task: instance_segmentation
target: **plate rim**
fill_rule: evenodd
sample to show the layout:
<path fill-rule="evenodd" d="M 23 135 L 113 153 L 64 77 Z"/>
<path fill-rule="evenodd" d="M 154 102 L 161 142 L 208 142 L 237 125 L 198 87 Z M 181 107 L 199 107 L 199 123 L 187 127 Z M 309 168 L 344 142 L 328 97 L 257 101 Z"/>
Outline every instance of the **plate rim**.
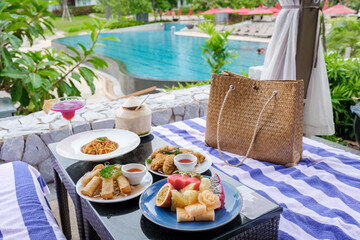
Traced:
<path fill-rule="evenodd" d="M 236 191 L 236 192 L 239 196 L 239 198 L 241 202 L 239 209 L 236 214 L 233 215 L 233 217 L 229 219 L 225 222 L 219 225 L 207 228 L 201 229 L 182 229 L 171 227 L 158 223 L 151 219 L 146 215 L 141 207 L 141 200 L 145 191 L 142 193 L 139 199 L 139 208 L 143 216 L 150 221 L 155 224 L 162 227 L 173 230 L 187 232 L 198 232 L 210 230 L 223 226 L 226 224 L 227 224 L 236 218 L 240 213 L 244 204 L 243 199 L 239 191 L 231 184 L 225 181 L 221 181 L 224 182 Z M 166 178 L 156 182 L 147 188 L 146 190 L 152 186 L 160 182 L 167 180 Z M 226 198 L 225 196 L 225 200 L 226 202 Z"/>
<path fill-rule="evenodd" d="M 213 162 L 211 157 L 207 153 L 200 151 L 196 151 L 204 155 L 205 156 L 205 160 L 207 160 L 211 163 L 208 164 L 210 164 L 208 168 L 201 172 L 195 172 L 201 174 L 207 171 L 211 167 Z M 147 163 L 145 158 L 145 166 L 147 167 L 148 171 L 149 171 L 154 174 L 162 177 L 166 177 L 166 178 L 172 174 L 168 175 L 162 174 L 158 172 L 154 171 L 150 169 L 150 164 Z M 150 157 L 149 155 L 148 157 Z"/>
<path fill-rule="evenodd" d="M 144 186 L 144 189 L 141 191 L 133 195 L 128 195 L 130 196 L 124 197 L 127 199 L 122 198 L 112 199 L 105 199 L 99 200 L 89 198 L 91 197 L 85 196 L 79 192 L 81 191 L 80 187 L 82 187 L 81 184 L 81 180 L 84 176 L 81 177 L 77 182 L 75 186 L 76 190 L 76 193 L 82 198 L 89 201 L 99 203 L 113 203 L 122 202 L 130 200 L 139 196 L 149 187 L 153 184 L 153 178 L 150 172 L 148 170 L 144 177 L 145 179 L 145 177 L 150 175 L 151 178 L 149 179 L 151 180 L 148 186 Z"/>
<path fill-rule="evenodd" d="M 150 131 L 147 133 L 142 135 L 138 135 L 140 138 L 148 136 L 153 133 L 153 127 L 151 127 Z"/>
<path fill-rule="evenodd" d="M 130 131 L 122 129 L 114 129 L 106 128 L 104 129 L 100 129 L 90 130 L 71 135 L 58 142 L 56 146 L 56 152 L 61 156 L 68 159 L 80 161 L 91 162 L 99 162 L 107 160 L 121 156 L 133 150 L 137 147 L 138 147 L 141 141 L 140 137 L 136 134 Z M 137 137 L 136 142 L 133 146 L 128 149 L 126 153 L 122 153 L 119 155 L 107 155 L 107 154 L 111 154 L 112 152 L 105 154 L 97 155 L 92 155 L 93 159 L 82 159 L 72 156 L 65 156 L 62 152 L 58 150 L 61 145 L 64 141 L 77 135 L 86 135 L 86 133 L 93 132 L 101 132 L 105 130 L 108 131 L 116 131 L 127 132 L 132 134 Z"/>

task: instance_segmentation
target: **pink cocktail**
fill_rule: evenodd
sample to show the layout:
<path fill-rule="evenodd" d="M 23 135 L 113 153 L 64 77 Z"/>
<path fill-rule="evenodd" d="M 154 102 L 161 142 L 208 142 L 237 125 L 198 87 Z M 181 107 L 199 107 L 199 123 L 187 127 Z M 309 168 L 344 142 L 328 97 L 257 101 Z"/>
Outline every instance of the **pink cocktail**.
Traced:
<path fill-rule="evenodd" d="M 65 119 L 70 120 L 74 117 L 75 113 L 75 111 L 83 107 L 84 107 L 85 103 L 84 101 L 73 100 L 70 100 L 66 101 L 61 101 L 56 103 L 52 108 L 53 111 L 57 111 L 62 113 L 62 114 Z"/>
<path fill-rule="evenodd" d="M 64 97 L 56 99 L 59 101 L 50 109 L 53 111 L 61 112 L 62 116 L 67 120 L 69 121 L 69 128 L 72 132 L 71 120 L 75 115 L 75 111 L 84 107 L 86 103 L 85 99 L 84 99 L 80 97 Z"/>

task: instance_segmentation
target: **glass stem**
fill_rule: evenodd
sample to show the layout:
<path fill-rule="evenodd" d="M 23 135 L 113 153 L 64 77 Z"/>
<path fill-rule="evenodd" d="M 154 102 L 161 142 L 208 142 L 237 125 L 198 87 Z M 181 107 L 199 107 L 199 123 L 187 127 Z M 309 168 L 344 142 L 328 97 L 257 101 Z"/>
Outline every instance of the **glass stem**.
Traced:
<path fill-rule="evenodd" d="M 73 135 L 73 130 L 71 122 L 71 120 L 68 120 L 68 126 L 70 135 Z"/>

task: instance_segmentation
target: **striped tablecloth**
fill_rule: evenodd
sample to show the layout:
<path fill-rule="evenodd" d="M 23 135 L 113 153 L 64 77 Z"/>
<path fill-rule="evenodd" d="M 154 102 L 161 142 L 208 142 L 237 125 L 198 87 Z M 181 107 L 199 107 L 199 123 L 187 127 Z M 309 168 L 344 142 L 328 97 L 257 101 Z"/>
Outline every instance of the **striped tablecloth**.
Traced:
<path fill-rule="evenodd" d="M 355 155 L 303 137 L 303 157 L 297 166 L 291 168 L 251 159 L 250 158 L 237 168 L 226 165 L 221 159 L 216 149 L 204 145 L 206 118 L 196 118 L 157 127 L 153 130 L 155 134 L 174 145 L 208 153 L 212 156 L 213 166 L 222 171 L 251 188 L 281 205 L 283 209 L 280 222 L 279 233 L 279 239 L 360 239 L 360 156 Z M 230 163 L 236 164 L 242 156 L 224 152 L 224 156 Z"/>
<path fill-rule="evenodd" d="M 37 240 L 58 239 L 66 239 L 59 227 L 52 213 L 49 205 L 45 196 L 49 191 L 47 186 L 44 180 L 36 169 L 29 165 L 23 162 L 13 162 L 0 165 L 0 239 L 22 240 L 33 239 Z"/>

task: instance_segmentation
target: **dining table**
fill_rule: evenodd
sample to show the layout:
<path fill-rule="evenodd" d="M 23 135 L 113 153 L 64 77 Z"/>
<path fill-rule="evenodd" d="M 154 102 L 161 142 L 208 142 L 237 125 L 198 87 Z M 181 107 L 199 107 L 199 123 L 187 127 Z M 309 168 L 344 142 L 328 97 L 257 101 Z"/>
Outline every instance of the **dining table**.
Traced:
<path fill-rule="evenodd" d="M 130 153 L 111 161 L 125 161 L 145 164 L 145 158 L 155 149 L 166 144 L 189 149 L 207 154 L 212 159 L 212 166 L 203 174 L 212 175 L 216 173 L 236 188 L 242 197 L 242 205 L 240 213 L 237 217 L 223 226 L 211 230 L 187 233 L 169 229 L 163 226 L 159 226 L 148 219 L 139 208 L 139 198 L 123 203 L 113 204 L 92 203 L 78 196 L 75 187 L 76 183 L 86 171 L 90 171 L 96 163 L 91 163 L 66 159 L 56 153 L 56 142 L 49 145 L 52 155 L 52 163 L 60 207 L 60 211 L 67 210 L 65 189 L 75 202 L 80 237 L 87 239 L 92 234 L 102 235 L 109 239 L 121 239 L 126 236 L 121 234 L 133 234 L 134 239 L 164 239 L 170 235 L 176 238 L 206 236 L 210 239 L 250 239 L 251 237 L 259 239 L 358 239 L 360 234 L 360 156 L 340 149 L 331 147 L 323 143 L 304 137 L 302 158 L 296 166 L 288 168 L 284 166 L 248 158 L 238 167 L 229 166 L 222 160 L 217 149 L 204 144 L 206 124 L 206 117 L 201 117 L 153 127 L 153 133 L 142 139 L 139 147 Z M 223 151 L 222 155 L 229 162 L 236 165 L 243 157 L 236 154 Z M 68 217 L 63 213 L 62 219 L 63 231 Z M 154 182 L 164 178 L 153 174 Z M 253 229 L 253 236 L 249 233 Z M 246 233 L 250 235 L 240 235 Z"/>

